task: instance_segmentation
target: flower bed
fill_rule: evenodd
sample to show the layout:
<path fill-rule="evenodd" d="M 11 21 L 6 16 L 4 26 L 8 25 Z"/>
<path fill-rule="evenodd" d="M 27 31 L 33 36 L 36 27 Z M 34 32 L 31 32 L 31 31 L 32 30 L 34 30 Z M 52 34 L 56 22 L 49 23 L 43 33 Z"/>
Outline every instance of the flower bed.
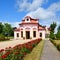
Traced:
<path fill-rule="evenodd" d="M 30 53 L 35 46 L 42 40 L 40 39 L 35 39 L 37 40 L 33 40 L 29 42 L 23 44 L 19 44 L 15 46 L 12 48 L 11 47 L 3 49 L 0 50 L 0 60 L 23 60 L 23 58 L 26 54 Z"/>

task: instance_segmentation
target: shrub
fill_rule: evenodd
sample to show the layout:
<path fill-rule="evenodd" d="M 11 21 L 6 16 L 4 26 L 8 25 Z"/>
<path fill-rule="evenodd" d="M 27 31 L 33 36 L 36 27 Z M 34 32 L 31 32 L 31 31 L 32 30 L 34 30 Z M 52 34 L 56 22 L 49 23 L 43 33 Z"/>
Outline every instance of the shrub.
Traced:
<path fill-rule="evenodd" d="M 53 32 L 50 32 L 50 37 L 51 39 L 55 39 L 55 36 Z"/>
<path fill-rule="evenodd" d="M 2 34 L 0 34 L 0 41 L 1 41 L 5 40 L 5 36 Z"/>
<path fill-rule="evenodd" d="M 60 31 L 58 31 L 56 35 L 56 37 L 59 41 L 60 37 Z"/>
<path fill-rule="evenodd" d="M 59 45 L 58 43 L 57 48 L 60 52 L 60 44 Z"/>
<path fill-rule="evenodd" d="M 0 41 L 2 41 L 11 40 L 8 38 L 4 38 L 6 37 L 2 34 L 0 34 Z"/>

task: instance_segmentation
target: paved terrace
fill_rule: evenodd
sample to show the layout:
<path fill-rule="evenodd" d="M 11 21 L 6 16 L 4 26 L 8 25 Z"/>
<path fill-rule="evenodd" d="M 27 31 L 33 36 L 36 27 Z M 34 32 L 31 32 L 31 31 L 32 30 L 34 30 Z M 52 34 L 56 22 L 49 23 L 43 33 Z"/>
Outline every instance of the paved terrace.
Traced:
<path fill-rule="evenodd" d="M 0 42 L 0 49 L 3 49 L 10 46 L 12 47 L 18 44 L 22 44 L 27 42 L 32 40 L 14 40 L 14 39 L 10 41 L 6 41 Z"/>
<path fill-rule="evenodd" d="M 49 40 L 45 40 L 45 42 L 42 54 L 41 59 L 42 60 L 60 60 L 60 53 L 56 48 Z"/>

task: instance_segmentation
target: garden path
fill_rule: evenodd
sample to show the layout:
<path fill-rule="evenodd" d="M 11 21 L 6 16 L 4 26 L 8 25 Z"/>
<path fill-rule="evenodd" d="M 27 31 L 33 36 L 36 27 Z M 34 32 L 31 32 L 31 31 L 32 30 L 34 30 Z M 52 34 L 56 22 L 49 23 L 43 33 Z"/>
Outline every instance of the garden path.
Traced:
<path fill-rule="evenodd" d="M 60 53 L 56 48 L 49 40 L 45 40 L 44 47 L 42 52 L 41 59 L 39 60 L 60 60 Z"/>
<path fill-rule="evenodd" d="M 32 40 L 15 40 L 13 39 L 9 41 L 4 41 L 0 42 L 0 49 L 5 49 L 6 47 L 10 47 L 11 46 L 12 47 L 18 44 L 22 44 L 27 42 Z"/>

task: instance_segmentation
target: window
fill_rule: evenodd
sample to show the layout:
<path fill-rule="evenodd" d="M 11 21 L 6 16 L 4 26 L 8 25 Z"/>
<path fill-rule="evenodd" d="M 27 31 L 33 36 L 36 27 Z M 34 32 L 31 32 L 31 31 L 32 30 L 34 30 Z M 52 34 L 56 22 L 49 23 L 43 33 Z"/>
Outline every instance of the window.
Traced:
<path fill-rule="evenodd" d="M 42 33 L 40 33 L 40 37 L 42 37 Z"/>
<path fill-rule="evenodd" d="M 23 37 L 23 31 L 21 31 L 21 37 Z"/>
<path fill-rule="evenodd" d="M 29 21 L 29 19 L 26 20 Z"/>
<path fill-rule="evenodd" d="M 17 37 L 19 37 L 19 33 L 17 33 Z"/>
<path fill-rule="evenodd" d="M 30 22 L 30 18 L 25 18 L 25 22 Z"/>
<path fill-rule="evenodd" d="M 33 31 L 33 37 L 36 37 L 36 31 Z"/>

